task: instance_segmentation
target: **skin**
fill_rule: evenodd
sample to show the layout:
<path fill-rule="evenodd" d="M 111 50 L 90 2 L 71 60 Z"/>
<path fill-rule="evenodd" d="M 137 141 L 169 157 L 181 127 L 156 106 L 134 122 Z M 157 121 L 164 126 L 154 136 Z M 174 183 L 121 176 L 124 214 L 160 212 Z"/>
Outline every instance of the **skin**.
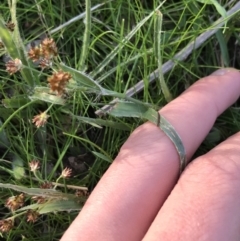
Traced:
<path fill-rule="evenodd" d="M 90 196 L 83 209 L 62 237 L 61 241 L 90 240 L 118 241 L 122 240 L 137 241 L 142 240 L 146 241 L 155 240 L 173 241 L 178 240 L 190 241 L 195 240 L 239 240 L 240 230 L 240 213 L 239 209 L 240 203 L 240 133 L 236 134 L 219 145 L 208 153 L 191 162 L 179 178 L 179 158 L 175 147 L 166 135 L 155 125 L 147 122 L 136 129 L 122 147 L 117 157 L 102 178 Z M 213 73 L 213 74 L 198 81 L 177 98 L 161 109 L 160 113 L 172 124 L 182 140 L 189 160 L 208 133 L 219 115 L 237 100 L 240 94 L 240 72 L 234 69 L 224 69 Z"/>

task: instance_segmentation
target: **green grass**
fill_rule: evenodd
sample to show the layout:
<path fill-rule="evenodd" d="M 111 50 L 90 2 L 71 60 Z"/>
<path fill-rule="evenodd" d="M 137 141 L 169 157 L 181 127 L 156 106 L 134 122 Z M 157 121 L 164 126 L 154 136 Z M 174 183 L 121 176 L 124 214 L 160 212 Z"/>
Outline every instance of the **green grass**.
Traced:
<path fill-rule="evenodd" d="M 5 240 L 58 240 L 74 218 L 84 202 L 71 196 L 78 187 L 87 187 L 91 191 L 107 169 L 132 130 L 145 121 L 144 119 L 108 116 L 97 117 L 95 112 L 110 102 L 120 93 L 125 93 L 142 79 L 143 88 L 131 97 L 141 102 L 151 104 L 154 108 L 165 106 L 171 97 L 175 98 L 198 79 L 221 67 L 239 67 L 239 13 L 227 17 L 219 31 L 205 41 L 184 60 L 176 59 L 175 55 L 208 30 L 216 28 L 214 24 L 224 13 L 211 4 L 205 4 L 195 0 L 167 1 L 159 8 L 162 15 L 152 14 L 160 1 L 137 1 L 124 0 L 106 1 L 101 4 L 97 1 L 80 1 L 73 0 L 67 1 L 19 0 L 17 4 L 16 17 L 20 35 L 24 45 L 47 34 L 55 40 L 58 48 L 58 56 L 54 59 L 52 69 L 56 70 L 60 67 L 65 71 L 65 67 L 60 65 L 61 62 L 73 69 L 69 72 L 73 78 L 67 87 L 66 94 L 61 97 L 49 95 L 47 79 L 53 72 L 51 68 L 43 71 L 35 67 L 29 59 L 25 57 L 20 43 L 16 43 L 15 50 L 12 40 L 19 40 L 16 30 L 3 36 L 5 26 L 0 26 L 0 36 L 9 48 L 0 50 L 2 58 L 0 64 L 0 98 L 2 103 L 0 107 L 0 183 L 15 185 L 15 189 L 1 187 L 0 198 L 0 220 L 15 216 L 15 227 L 9 232 L 1 234 Z M 46 206 L 47 211 L 43 211 L 36 223 L 28 223 L 24 215 L 25 210 L 11 212 L 5 206 L 6 199 L 21 192 L 27 193 L 24 206 L 31 205 L 32 188 L 38 188 L 42 181 L 55 182 L 66 166 L 73 168 L 73 176 L 68 179 L 60 179 L 59 183 L 64 184 L 56 189 L 60 192 L 56 198 L 52 192 L 48 197 L 53 199 L 49 203 L 59 201 L 58 208 L 62 211 L 56 212 L 56 207 Z M 213 129 L 195 155 L 204 153 L 226 138 L 240 129 L 239 114 L 239 102 L 219 117 Z M 9 75 L 6 70 L 3 56 L 10 51 L 12 57 L 20 56 L 25 68 L 19 73 Z M 0 15 L 3 21 L 14 21 L 14 7 L 3 1 L 0 4 Z M 44 127 L 36 128 L 32 122 L 33 117 L 48 108 L 49 119 Z M 35 173 L 29 171 L 29 163 L 33 160 L 40 160 L 41 168 Z M 221 5 L 227 12 L 239 1 L 221 1 Z M 161 71 L 165 63 L 172 59 L 175 64 L 163 75 Z M 81 18 L 64 26 L 67 22 L 85 11 L 87 7 L 87 19 Z M 78 211 L 68 208 L 72 201 Z M 155 70 L 158 76 L 154 78 L 149 77 Z M 67 194 L 68 205 L 62 198 Z M 67 188 L 65 185 L 73 185 L 75 189 Z M 113 93 L 104 94 L 106 89 Z M 35 191 L 40 195 L 42 188 Z M 96 10 L 89 10 L 96 5 Z M 34 209 L 32 205 L 28 209 Z"/>

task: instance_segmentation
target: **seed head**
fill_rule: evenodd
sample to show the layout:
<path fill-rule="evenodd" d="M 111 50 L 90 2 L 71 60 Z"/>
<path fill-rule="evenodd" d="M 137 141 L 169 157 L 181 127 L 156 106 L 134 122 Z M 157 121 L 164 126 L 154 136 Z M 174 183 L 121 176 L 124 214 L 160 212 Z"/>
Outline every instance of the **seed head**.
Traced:
<path fill-rule="evenodd" d="M 9 197 L 6 202 L 5 205 L 7 207 L 12 211 L 14 211 L 23 206 L 24 204 L 24 200 L 25 196 L 22 192 L 20 195 Z"/>
<path fill-rule="evenodd" d="M 71 75 L 68 73 L 61 70 L 59 71 L 53 74 L 53 75 L 48 78 L 49 85 L 51 90 L 59 95 L 62 95 L 64 92 L 66 85 L 69 81 L 71 79 Z"/>
<path fill-rule="evenodd" d="M 15 60 L 9 60 L 5 65 L 6 67 L 6 71 L 11 75 L 15 73 L 21 69 L 22 67 L 22 63 L 20 59 L 16 58 Z"/>
<path fill-rule="evenodd" d="M 0 231 L 1 233 L 8 232 L 13 228 L 14 223 L 13 219 L 6 219 L 4 220 L 0 220 Z"/>
<path fill-rule="evenodd" d="M 28 210 L 26 214 L 27 218 L 27 222 L 31 222 L 32 223 L 36 222 L 39 216 L 39 213 L 37 211 L 33 210 Z"/>
<path fill-rule="evenodd" d="M 40 60 L 42 55 L 42 49 L 38 47 L 32 47 L 28 52 L 28 57 L 34 62 L 36 62 Z"/>
<path fill-rule="evenodd" d="M 45 182 L 39 186 L 41 187 L 39 188 L 46 189 L 52 189 L 53 188 L 53 184 L 50 182 Z"/>
<path fill-rule="evenodd" d="M 29 164 L 30 170 L 31 172 L 35 172 L 36 170 L 40 168 L 40 162 L 36 160 L 32 160 Z"/>
<path fill-rule="evenodd" d="M 43 70 L 52 66 L 52 61 L 49 59 L 44 58 L 40 60 L 39 67 Z"/>
<path fill-rule="evenodd" d="M 47 120 L 49 117 L 46 112 L 41 112 L 41 113 L 33 117 L 35 118 L 32 119 L 32 123 L 34 123 L 37 128 L 38 128 L 45 125 L 47 121 Z"/>
<path fill-rule="evenodd" d="M 50 59 L 55 56 L 56 56 L 58 52 L 57 49 L 55 41 L 51 38 L 45 38 L 41 43 L 42 52 L 44 57 L 45 58 Z"/>
<path fill-rule="evenodd" d="M 62 178 L 66 178 L 70 177 L 72 173 L 72 169 L 67 167 L 62 171 L 61 176 Z"/>

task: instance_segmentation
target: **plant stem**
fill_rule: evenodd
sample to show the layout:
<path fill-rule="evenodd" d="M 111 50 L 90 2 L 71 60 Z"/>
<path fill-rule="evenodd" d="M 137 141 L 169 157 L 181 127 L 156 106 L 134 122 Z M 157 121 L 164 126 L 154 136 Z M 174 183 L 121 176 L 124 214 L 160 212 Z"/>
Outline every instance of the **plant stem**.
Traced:
<path fill-rule="evenodd" d="M 84 36 L 83 39 L 83 43 L 82 50 L 79 62 L 79 70 L 84 71 L 85 69 L 85 65 L 88 53 L 89 46 L 90 42 L 90 38 L 91 24 L 91 0 L 87 0 L 85 1 L 86 9 L 85 26 Z"/>

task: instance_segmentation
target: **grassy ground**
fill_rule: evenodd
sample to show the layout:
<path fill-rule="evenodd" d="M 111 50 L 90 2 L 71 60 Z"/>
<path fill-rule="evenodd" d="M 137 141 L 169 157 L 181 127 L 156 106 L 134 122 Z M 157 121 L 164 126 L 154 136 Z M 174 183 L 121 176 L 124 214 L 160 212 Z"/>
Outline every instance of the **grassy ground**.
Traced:
<path fill-rule="evenodd" d="M 199 78 L 209 74 L 220 67 L 239 67 L 239 14 L 226 16 L 226 12 L 239 1 L 218 1 L 222 7 L 204 3 L 212 1 L 179 0 L 181 1 L 167 0 L 159 9 L 163 16 L 162 21 L 160 12 L 153 14 L 153 10 L 158 7 L 160 1 L 135 0 L 93 1 L 73 0 L 63 1 L 17 0 L 16 17 L 14 11 L 14 0 L 0 2 L 0 36 L 5 47 L 1 48 L 0 89 L 0 166 L 0 230 L 9 228 L 14 216 L 14 227 L 7 232 L 2 232 L 2 240 L 58 240 L 77 214 L 87 195 L 84 187 L 88 187 L 90 193 L 116 155 L 119 149 L 133 129 L 145 120 L 141 119 L 121 117 L 107 115 L 100 118 L 95 112 L 108 103 L 120 93 L 124 93 L 142 79 L 142 90 L 132 96 L 137 100 L 160 107 L 166 105 L 169 100 L 179 95 Z M 204 153 L 233 133 L 239 131 L 239 102 L 219 117 L 214 127 L 195 155 Z M 53 56 L 49 59 L 53 64 L 44 70 L 33 64 L 32 60 L 23 53 L 20 42 L 33 48 L 42 40 L 48 36 L 56 42 L 57 50 L 52 46 Z M 211 37 L 206 40 L 185 59 L 181 61 L 174 56 L 191 42 L 196 40 L 199 35 L 211 29 L 216 29 L 214 22 L 222 16 L 225 16 L 225 24 Z M 71 79 L 63 83 L 63 88 L 53 94 L 51 90 L 51 75 L 60 69 L 71 75 Z M 13 59 L 20 58 L 24 67 L 12 75 L 5 71 L 8 53 Z M 33 117 L 46 112 L 49 117 L 44 125 L 38 128 L 32 122 Z M 172 59 L 175 64 L 164 76 L 156 70 Z M 9 33 L 4 24 L 12 21 L 16 24 L 14 31 Z M 72 169 L 71 177 L 66 179 L 62 172 L 67 167 Z M 44 197 L 45 203 L 36 203 L 31 196 Z M 47 186 L 46 181 L 52 183 L 54 189 L 50 190 L 41 189 Z M 33 171 L 28 164 L 40 164 L 39 169 Z M 34 219 L 36 213 L 27 210 L 37 211 L 40 215 L 35 223 L 28 219 Z M 88 9 L 86 15 L 76 20 L 75 17 L 84 12 Z M 155 78 L 148 77 L 155 71 Z M 73 195 L 78 189 L 78 197 Z M 106 94 L 105 90 L 114 91 Z M 150 85 L 149 79 L 154 79 Z M 2 220 L 9 220 L 8 224 Z"/>

